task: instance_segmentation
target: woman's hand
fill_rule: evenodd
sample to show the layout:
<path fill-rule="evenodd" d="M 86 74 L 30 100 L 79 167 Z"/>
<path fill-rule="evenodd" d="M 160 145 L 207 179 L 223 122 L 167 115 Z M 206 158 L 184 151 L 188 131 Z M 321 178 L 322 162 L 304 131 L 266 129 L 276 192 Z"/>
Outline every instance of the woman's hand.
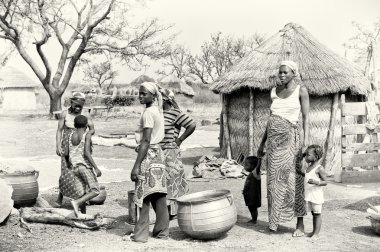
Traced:
<path fill-rule="evenodd" d="M 179 148 L 182 143 L 182 140 L 179 138 L 178 137 L 175 141 L 176 144 Z"/>
<path fill-rule="evenodd" d="M 102 174 L 102 173 L 99 168 L 95 168 L 94 170 L 96 175 L 96 177 L 100 177 Z"/>
<path fill-rule="evenodd" d="M 62 156 L 63 153 L 61 145 L 57 145 L 56 149 L 56 153 L 58 156 Z"/>
<path fill-rule="evenodd" d="M 132 170 L 131 172 L 130 179 L 131 177 L 131 181 L 136 182 L 137 182 L 138 178 L 138 167 L 135 166 Z"/>

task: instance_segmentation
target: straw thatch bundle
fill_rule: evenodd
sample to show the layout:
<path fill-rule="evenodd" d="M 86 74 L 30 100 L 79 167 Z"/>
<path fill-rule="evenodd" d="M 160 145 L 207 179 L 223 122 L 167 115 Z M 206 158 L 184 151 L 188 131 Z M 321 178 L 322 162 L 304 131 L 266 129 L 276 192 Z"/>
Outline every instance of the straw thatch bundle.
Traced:
<path fill-rule="evenodd" d="M 302 82 L 307 88 L 310 94 L 318 96 L 349 91 L 354 94 L 367 94 L 370 90 L 370 85 L 360 69 L 344 58 L 339 56 L 319 42 L 308 32 L 301 26 L 291 23 L 271 37 L 236 64 L 231 69 L 212 85 L 211 89 L 216 92 L 225 93 L 230 93 L 243 87 L 250 87 L 262 90 L 269 90 L 276 85 L 278 69 L 280 62 L 284 60 L 292 60 L 298 63 L 299 68 L 302 78 Z"/>
<path fill-rule="evenodd" d="M 140 76 L 133 80 L 130 84 L 132 86 L 137 86 L 145 82 L 154 82 L 156 81 L 152 78 L 146 75 L 140 75 Z"/>
<path fill-rule="evenodd" d="M 182 94 L 191 97 L 193 97 L 195 93 L 194 92 L 192 88 L 188 85 L 187 86 L 186 82 L 173 75 L 168 75 L 159 81 L 159 84 L 161 87 L 171 89 L 174 93 L 178 94 Z"/>
<path fill-rule="evenodd" d="M 320 43 L 301 26 L 290 23 L 244 58 L 237 62 L 233 67 L 211 86 L 212 90 L 223 95 L 227 105 L 225 109 L 223 123 L 227 122 L 227 126 L 221 125 L 222 134 L 221 149 L 223 154 L 235 159 L 241 159 L 241 156 L 255 155 L 262 138 L 270 112 L 270 90 L 275 86 L 278 79 L 277 75 L 280 62 L 284 60 L 292 60 L 298 63 L 303 85 L 307 86 L 310 96 L 310 143 L 320 145 L 331 152 L 324 161 L 327 170 L 330 175 L 340 168 L 340 138 L 340 111 L 338 105 L 338 93 L 347 93 L 354 94 L 353 99 L 357 99 L 358 95 L 366 96 L 370 90 L 370 83 L 359 69 L 344 58 L 337 55 Z M 223 132 L 229 132 L 228 136 Z"/>

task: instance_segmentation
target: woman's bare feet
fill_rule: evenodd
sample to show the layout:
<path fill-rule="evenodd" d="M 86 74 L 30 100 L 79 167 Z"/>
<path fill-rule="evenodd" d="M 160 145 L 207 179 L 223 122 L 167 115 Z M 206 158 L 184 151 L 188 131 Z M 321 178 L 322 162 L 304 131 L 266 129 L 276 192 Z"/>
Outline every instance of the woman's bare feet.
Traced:
<path fill-rule="evenodd" d="M 77 202 L 75 200 L 71 200 L 71 204 L 73 208 L 75 216 L 78 217 L 79 215 L 79 206 Z"/>
<path fill-rule="evenodd" d="M 293 237 L 301 237 L 305 236 L 305 234 L 303 230 L 298 229 L 297 228 L 293 234 Z"/>

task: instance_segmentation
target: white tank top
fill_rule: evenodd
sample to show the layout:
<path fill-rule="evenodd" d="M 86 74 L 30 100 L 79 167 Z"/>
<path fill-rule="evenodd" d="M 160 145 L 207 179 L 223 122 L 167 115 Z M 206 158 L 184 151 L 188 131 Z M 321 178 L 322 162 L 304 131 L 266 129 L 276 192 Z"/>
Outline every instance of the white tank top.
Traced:
<path fill-rule="evenodd" d="M 315 204 L 323 204 L 324 202 L 324 198 L 323 191 L 322 187 L 317 185 L 311 184 L 308 183 L 309 179 L 312 179 L 320 182 L 321 181 L 319 177 L 316 173 L 316 170 L 322 165 L 318 165 L 315 167 L 310 171 L 306 173 L 305 174 L 304 182 L 305 194 L 305 201 L 311 202 Z"/>
<path fill-rule="evenodd" d="M 271 97 L 272 101 L 271 108 L 271 113 L 275 115 L 279 116 L 289 121 L 293 124 L 297 124 L 299 117 L 301 109 L 300 101 L 299 96 L 300 85 L 297 85 L 297 86 L 293 92 L 289 97 L 285 98 L 281 98 L 277 96 L 276 91 L 276 87 L 271 90 Z"/>

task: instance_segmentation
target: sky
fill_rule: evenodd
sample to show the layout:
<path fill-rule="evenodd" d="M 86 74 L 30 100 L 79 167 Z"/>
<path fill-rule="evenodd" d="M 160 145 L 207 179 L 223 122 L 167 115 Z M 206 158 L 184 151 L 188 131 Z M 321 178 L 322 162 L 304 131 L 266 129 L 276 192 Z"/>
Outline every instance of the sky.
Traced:
<path fill-rule="evenodd" d="M 290 22 L 296 23 L 302 26 L 321 42 L 335 52 L 343 56 L 344 50 L 342 44 L 348 41 L 354 34 L 355 30 L 352 25 L 352 20 L 371 28 L 373 24 L 380 17 L 380 0 L 374 0 L 259 0 L 145 0 L 145 4 L 135 6 L 128 15 L 135 20 L 143 20 L 156 17 L 164 24 L 173 24 L 172 31 L 178 34 L 174 43 L 183 44 L 195 53 L 199 52 L 201 44 L 209 38 L 211 33 L 221 32 L 224 34 L 239 37 L 249 37 L 256 32 L 270 37 Z M 118 81 L 128 82 L 145 72 L 134 72 L 129 70 L 124 66 L 120 66 Z M 29 75 L 33 75 L 26 64 L 18 57 L 13 57 L 8 64 L 22 68 Z M 154 64 L 146 70 L 145 74 L 152 75 L 158 66 Z"/>

